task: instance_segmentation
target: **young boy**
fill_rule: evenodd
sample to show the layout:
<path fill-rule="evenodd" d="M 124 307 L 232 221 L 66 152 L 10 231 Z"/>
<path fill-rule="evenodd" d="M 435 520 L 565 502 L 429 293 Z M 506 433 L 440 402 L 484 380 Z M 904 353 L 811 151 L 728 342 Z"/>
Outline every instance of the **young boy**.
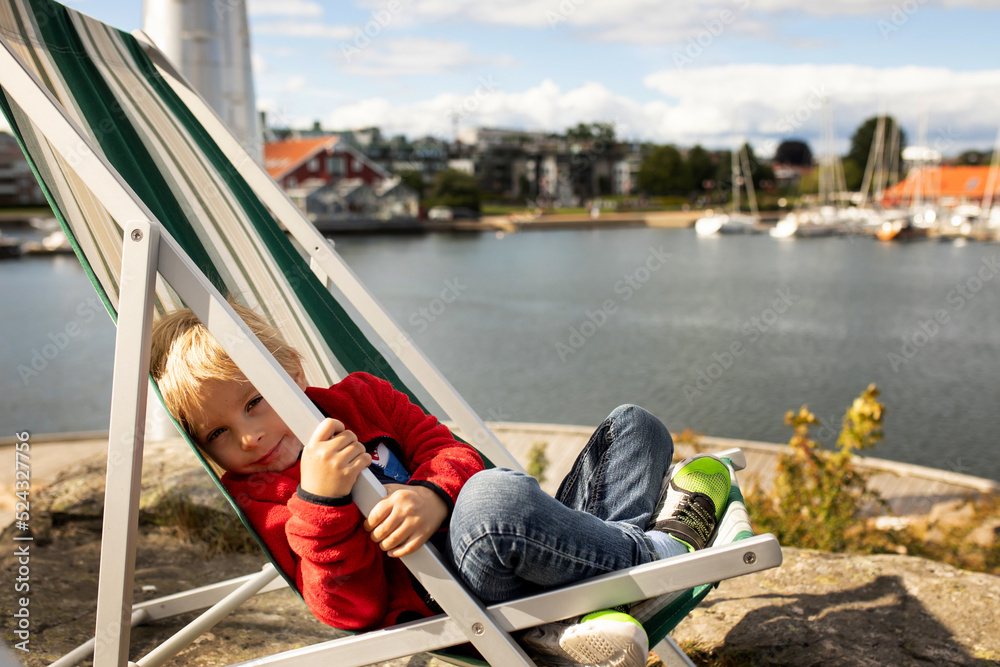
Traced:
<path fill-rule="evenodd" d="M 729 470 L 717 459 L 705 456 L 687 460 L 668 480 L 664 477 L 674 449 L 668 431 L 655 417 L 635 406 L 618 407 L 597 429 L 554 498 L 542 492 L 533 478 L 505 469 L 486 470 L 474 449 L 456 441 L 450 431 L 383 380 L 356 372 L 328 389 L 307 387 L 298 354 L 282 342 L 275 329 L 253 311 L 234 304 L 238 314 L 326 417 L 303 446 L 191 312 L 184 309 L 162 318 L 154 327 L 151 368 L 167 407 L 207 456 L 224 470 L 222 482 L 260 534 L 283 571 L 293 577 L 311 611 L 325 623 L 348 631 L 381 627 L 439 613 L 440 609 L 398 560 L 432 539 L 474 593 L 486 602 L 501 601 L 703 547 L 722 514 L 729 491 Z M 648 646 L 643 628 L 624 613 L 600 612 L 576 621 L 544 626 L 526 632 L 521 640 L 547 665 L 645 665 Z M 365 518 L 350 500 L 350 490 L 363 469 L 372 469 L 389 493 Z"/>

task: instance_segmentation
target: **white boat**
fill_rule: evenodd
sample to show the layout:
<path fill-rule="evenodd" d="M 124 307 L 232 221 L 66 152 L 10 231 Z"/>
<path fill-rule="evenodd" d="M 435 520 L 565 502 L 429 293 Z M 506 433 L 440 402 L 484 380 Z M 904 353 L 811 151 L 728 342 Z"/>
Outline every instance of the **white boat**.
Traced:
<path fill-rule="evenodd" d="M 726 234 L 749 233 L 756 231 L 756 226 L 759 221 L 757 217 L 746 214 L 715 213 L 710 210 L 706 216 L 698 219 L 695 224 L 696 231 L 699 235 L 706 236 L 718 234 Z"/>
<path fill-rule="evenodd" d="M 778 222 L 769 232 L 771 236 L 776 238 L 829 236 L 845 232 L 857 219 L 856 209 L 844 205 L 847 195 L 842 162 L 836 154 L 832 115 L 829 103 L 825 103 L 826 126 L 825 131 L 825 142 L 827 146 L 827 153 L 819 159 L 818 174 L 819 191 L 816 200 L 809 206 L 792 211 L 782 218 Z"/>
<path fill-rule="evenodd" d="M 706 211 L 706 215 L 695 222 L 696 233 L 701 236 L 711 236 L 719 234 L 733 234 L 752 233 L 756 232 L 760 221 L 745 142 L 739 151 L 731 153 L 732 194 L 730 213 Z M 740 183 L 745 183 L 751 211 L 750 215 L 740 212 Z M 737 163 L 737 152 L 740 156 Z"/>

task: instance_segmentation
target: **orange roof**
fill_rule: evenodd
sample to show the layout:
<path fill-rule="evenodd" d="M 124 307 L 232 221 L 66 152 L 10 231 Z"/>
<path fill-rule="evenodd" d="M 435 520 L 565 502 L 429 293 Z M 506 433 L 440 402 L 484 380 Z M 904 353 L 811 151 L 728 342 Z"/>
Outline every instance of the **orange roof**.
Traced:
<path fill-rule="evenodd" d="M 922 199 L 932 199 L 940 197 L 950 197 L 973 200 L 981 200 L 985 193 L 990 167 L 986 166 L 942 166 L 938 167 L 922 167 L 911 169 L 904 180 L 887 189 L 884 194 L 884 202 L 896 202 L 913 200 L 915 194 L 919 194 Z M 1000 178 L 995 185 L 1000 187 Z"/>
<path fill-rule="evenodd" d="M 292 140 L 266 143 L 264 147 L 264 162 L 266 170 L 273 179 L 278 180 L 311 158 L 317 153 L 335 145 L 339 139 L 336 135 L 316 138 Z"/>

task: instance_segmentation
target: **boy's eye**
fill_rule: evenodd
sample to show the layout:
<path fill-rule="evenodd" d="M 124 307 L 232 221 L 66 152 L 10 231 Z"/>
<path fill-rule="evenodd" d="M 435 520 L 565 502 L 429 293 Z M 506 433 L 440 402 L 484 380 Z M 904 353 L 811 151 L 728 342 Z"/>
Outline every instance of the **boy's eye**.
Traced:
<path fill-rule="evenodd" d="M 258 405 L 263 399 L 261 396 L 257 396 L 250 400 L 246 407 L 247 412 L 252 409 Z"/>
<path fill-rule="evenodd" d="M 214 430 L 210 433 L 208 435 L 205 439 L 206 443 L 211 442 L 225 431 L 225 429 L 220 427 Z"/>

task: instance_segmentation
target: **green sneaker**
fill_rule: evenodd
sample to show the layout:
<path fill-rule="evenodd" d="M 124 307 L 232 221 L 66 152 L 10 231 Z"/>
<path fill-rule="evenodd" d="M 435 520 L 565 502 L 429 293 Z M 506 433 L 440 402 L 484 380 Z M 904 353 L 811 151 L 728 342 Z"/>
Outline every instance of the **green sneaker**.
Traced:
<path fill-rule="evenodd" d="M 522 635 L 521 642 L 538 664 L 548 667 L 645 667 L 649 652 L 648 639 L 645 631 L 639 622 L 624 612 L 606 609 L 565 621 L 547 624 L 530 629 Z"/>
<path fill-rule="evenodd" d="M 731 485 L 729 468 L 719 459 L 710 455 L 700 454 L 688 458 L 677 464 L 672 474 L 665 478 L 660 498 L 649 529 L 666 532 L 689 547 L 692 551 L 702 549 L 706 546 L 726 508 Z"/>

